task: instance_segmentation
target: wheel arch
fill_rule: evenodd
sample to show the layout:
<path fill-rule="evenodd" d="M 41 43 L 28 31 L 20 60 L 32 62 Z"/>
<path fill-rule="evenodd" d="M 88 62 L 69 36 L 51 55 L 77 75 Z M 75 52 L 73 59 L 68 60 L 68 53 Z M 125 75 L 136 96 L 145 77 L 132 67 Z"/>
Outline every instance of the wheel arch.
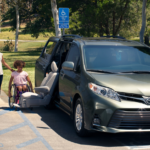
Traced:
<path fill-rule="evenodd" d="M 71 117 L 73 120 L 73 116 L 76 102 L 78 98 L 81 98 L 81 95 L 78 93 L 76 93 L 73 98 L 72 105 L 72 113 Z"/>

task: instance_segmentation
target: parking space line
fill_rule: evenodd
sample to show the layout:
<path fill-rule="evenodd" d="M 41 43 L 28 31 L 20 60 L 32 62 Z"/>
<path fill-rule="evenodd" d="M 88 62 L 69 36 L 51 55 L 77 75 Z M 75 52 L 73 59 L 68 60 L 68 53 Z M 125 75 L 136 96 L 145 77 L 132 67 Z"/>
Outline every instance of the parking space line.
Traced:
<path fill-rule="evenodd" d="M 28 124 L 25 122 L 18 124 L 5 129 L 0 131 L 0 135 L 4 134 L 11 131 L 15 130 L 24 126 Z"/>
<path fill-rule="evenodd" d="M 22 118 L 28 125 L 30 128 L 37 136 L 40 140 L 41 142 L 42 140 L 42 142 L 45 146 L 45 148 L 46 146 L 48 150 L 54 150 L 52 148 L 48 143 L 43 137 L 32 124 L 27 118 L 21 111 L 20 109 L 18 112 L 18 113 Z M 29 144 L 28 142 L 25 143 Z M 34 140 L 32 141 L 33 142 L 34 142 Z M 29 143 L 32 144 L 31 142 Z M 26 144 L 25 146 L 27 146 Z"/>
<path fill-rule="evenodd" d="M 21 148 L 29 145 L 35 143 L 42 140 L 39 139 L 41 138 L 36 138 L 31 140 L 30 140 L 26 142 L 16 145 L 17 148 Z"/>
<path fill-rule="evenodd" d="M 17 111 L 18 113 L 24 121 L 24 122 L 21 123 L 10 127 L 0 131 L 0 135 L 4 134 L 17 129 L 22 127 L 28 125 L 33 132 L 37 135 L 37 138 L 35 138 L 31 140 L 25 142 L 17 145 L 16 146 L 18 149 L 24 147 L 28 146 L 29 145 L 37 142 L 40 141 L 43 143 L 48 150 L 53 150 L 51 146 L 49 144 L 37 130 L 27 118 L 22 112 L 20 109 L 19 111 Z M 7 109 L 0 111 L 0 115 L 2 115 L 9 112 L 15 110 L 13 109 L 7 108 L 9 109 Z M 0 145 L 0 146 L 4 146 L 2 145 Z"/>

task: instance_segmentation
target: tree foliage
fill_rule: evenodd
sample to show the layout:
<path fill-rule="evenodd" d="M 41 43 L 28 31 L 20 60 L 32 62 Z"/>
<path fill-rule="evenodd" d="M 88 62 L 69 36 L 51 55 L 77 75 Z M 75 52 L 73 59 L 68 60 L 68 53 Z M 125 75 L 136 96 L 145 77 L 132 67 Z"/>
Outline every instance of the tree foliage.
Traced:
<path fill-rule="evenodd" d="M 75 29 L 78 33 L 81 33 L 86 36 L 93 36 L 93 34 L 97 34 L 98 36 L 105 35 L 117 35 L 121 29 L 123 27 L 127 29 L 136 24 L 137 24 L 138 20 L 139 9 L 140 2 L 136 2 L 136 0 L 125 0 L 127 1 L 121 0 L 106 0 L 100 1 L 96 0 L 94 1 L 90 1 L 87 3 L 83 3 L 81 8 L 78 9 L 78 13 L 76 12 L 75 11 L 71 17 L 71 21 L 73 21 L 74 26 L 69 30 L 74 30 L 70 32 L 74 32 Z M 78 25 L 80 22 L 80 26 Z M 76 19 L 74 18 L 77 17 Z"/>
<path fill-rule="evenodd" d="M 112 35 L 116 35 L 121 34 L 119 35 L 125 36 L 138 35 L 140 30 L 141 15 L 142 1 L 138 0 L 57 0 L 58 7 L 68 7 L 70 11 L 70 28 L 66 29 L 66 33 L 83 35 L 84 36 L 93 36 Z M 37 0 L 28 0 L 28 4 L 30 4 L 30 8 L 24 5 L 23 9 L 20 9 L 20 22 L 26 22 L 27 24 L 25 30 L 24 28 L 24 33 L 31 33 L 36 39 L 39 35 L 39 33 L 55 32 L 52 13 L 50 0 L 43 0 L 45 1 Z M 6 13 L 4 19 L 8 18 L 12 20 L 12 26 L 15 30 L 15 15 L 13 15 L 14 9 L 12 6 Z M 149 29 L 147 26 L 147 32 Z M 137 32 L 137 28 L 139 29 Z"/>

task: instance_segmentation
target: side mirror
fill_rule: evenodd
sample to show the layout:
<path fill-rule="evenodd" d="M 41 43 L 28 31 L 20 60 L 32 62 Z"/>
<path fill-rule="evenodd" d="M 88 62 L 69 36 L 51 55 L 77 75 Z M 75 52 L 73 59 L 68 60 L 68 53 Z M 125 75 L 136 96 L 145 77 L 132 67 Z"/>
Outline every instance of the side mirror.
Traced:
<path fill-rule="evenodd" d="M 74 63 L 69 61 L 65 61 L 62 65 L 62 69 L 67 70 L 73 71 L 74 69 Z"/>

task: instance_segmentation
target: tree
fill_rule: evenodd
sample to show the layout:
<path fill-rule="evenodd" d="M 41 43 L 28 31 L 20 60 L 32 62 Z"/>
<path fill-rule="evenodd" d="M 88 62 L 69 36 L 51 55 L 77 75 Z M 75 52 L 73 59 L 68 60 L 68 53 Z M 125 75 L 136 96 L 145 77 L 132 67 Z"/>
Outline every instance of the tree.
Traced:
<path fill-rule="evenodd" d="M 132 24 L 134 25 L 137 23 L 136 8 L 133 8 L 136 6 L 137 0 L 102 0 L 104 1 L 96 0 L 77 0 L 75 1 L 71 1 L 70 4 L 70 8 L 72 8 L 71 17 L 70 16 L 71 23 L 70 21 L 71 27 L 68 31 L 69 32 L 77 33 L 86 36 L 92 36 L 113 35 L 117 35 L 123 26 L 123 24 L 125 28 L 129 28 Z M 68 5 L 70 0 L 65 0 L 68 1 Z"/>
<path fill-rule="evenodd" d="M 20 11 L 22 12 L 28 9 L 27 4 L 28 6 L 28 2 L 31 0 L 5 0 L 7 1 L 7 3 L 9 6 L 9 8 L 7 12 L 4 16 L 4 20 L 8 19 L 11 20 L 12 30 L 16 30 L 15 43 L 15 47 L 14 52 L 17 52 L 18 50 L 18 39 L 19 35 L 20 21 Z M 6 1 L 4 0 L 2 0 L 4 1 Z M 28 16 L 27 14 L 26 16 Z"/>
<path fill-rule="evenodd" d="M 30 33 L 32 37 L 38 38 L 39 34 L 42 33 L 45 35 L 45 32 L 55 32 L 54 21 L 52 14 L 51 8 L 51 4 L 49 0 L 45 0 L 43 1 L 39 0 L 35 0 L 34 2 L 33 0 L 32 8 L 30 12 L 30 17 L 32 21 L 27 22 L 27 24 L 24 30 L 22 31 L 25 33 Z"/>
<path fill-rule="evenodd" d="M 16 30 L 15 43 L 15 47 L 14 52 L 17 52 L 18 50 L 18 38 L 19 34 L 18 36 L 19 32 L 19 5 L 20 3 L 21 5 L 20 0 L 11 0 L 7 1 L 9 6 L 14 7 L 16 12 L 16 18 L 15 16 L 16 20 Z"/>
<path fill-rule="evenodd" d="M 43 1 L 39 0 L 34 0 L 32 6 L 32 8 L 29 14 L 23 12 L 23 8 L 19 10 L 20 20 L 22 20 L 24 14 L 24 18 L 31 18 L 30 21 L 26 21 L 27 25 L 24 31 L 30 33 L 32 36 L 37 38 L 41 32 L 44 34 L 47 32 L 54 33 L 59 36 L 61 32 L 58 26 L 58 12 L 57 7 L 67 7 L 71 9 L 69 9 L 70 19 L 70 25 L 69 29 L 65 29 L 67 34 L 77 34 L 85 36 L 94 36 L 111 35 L 115 35 L 120 34 L 124 37 L 125 30 L 127 31 L 131 29 L 131 27 L 136 26 L 139 19 L 139 5 L 141 9 L 142 2 L 135 0 L 57 0 L 57 5 L 55 0 L 50 0 L 52 1 L 46 0 Z M 15 18 L 11 15 L 14 11 L 10 11 L 11 18 L 9 19 Z M 27 0 L 30 1 L 32 0 Z"/>
<path fill-rule="evenodd" d="M 59 28 L 58 19 L 58 12 L 56 0 L 51 0 L 51 7 L 54 21 L 55 31 L 56 36 L 61 36 L 61 29 Z"/>
<path fill-rule="evenodd" d="M 145 30 L 146 22 L 146 6 L 147 0 L 143 0 L 142 13 L 142 26 L 140 32 L 140 42 L 142 42 L 143 44 L 143 39 Z"/>
<path fill-rule="evenodd" d="M 12 7 L 15 8 L 16 14 L 15 19 L 16 17 L 16 30 L 15 43 L 15 47 L 14 52 L 17 52 L 18 50 L 18 41 L 19 27 L 19 4 L 21 4 L 20 0 L 8 0 L 7 2 L 10 7 L 11 5 L 11 9 Z"/>
<path fill-rule="evenodd" d="M 18 50 L 18 43 L 19 29 L 19 10 L 17 0 L 16 1 L 15 7 L 16 11 L 16 32 L 15 43 L 15 47 L 14 52 L 17 52 Z"/>

